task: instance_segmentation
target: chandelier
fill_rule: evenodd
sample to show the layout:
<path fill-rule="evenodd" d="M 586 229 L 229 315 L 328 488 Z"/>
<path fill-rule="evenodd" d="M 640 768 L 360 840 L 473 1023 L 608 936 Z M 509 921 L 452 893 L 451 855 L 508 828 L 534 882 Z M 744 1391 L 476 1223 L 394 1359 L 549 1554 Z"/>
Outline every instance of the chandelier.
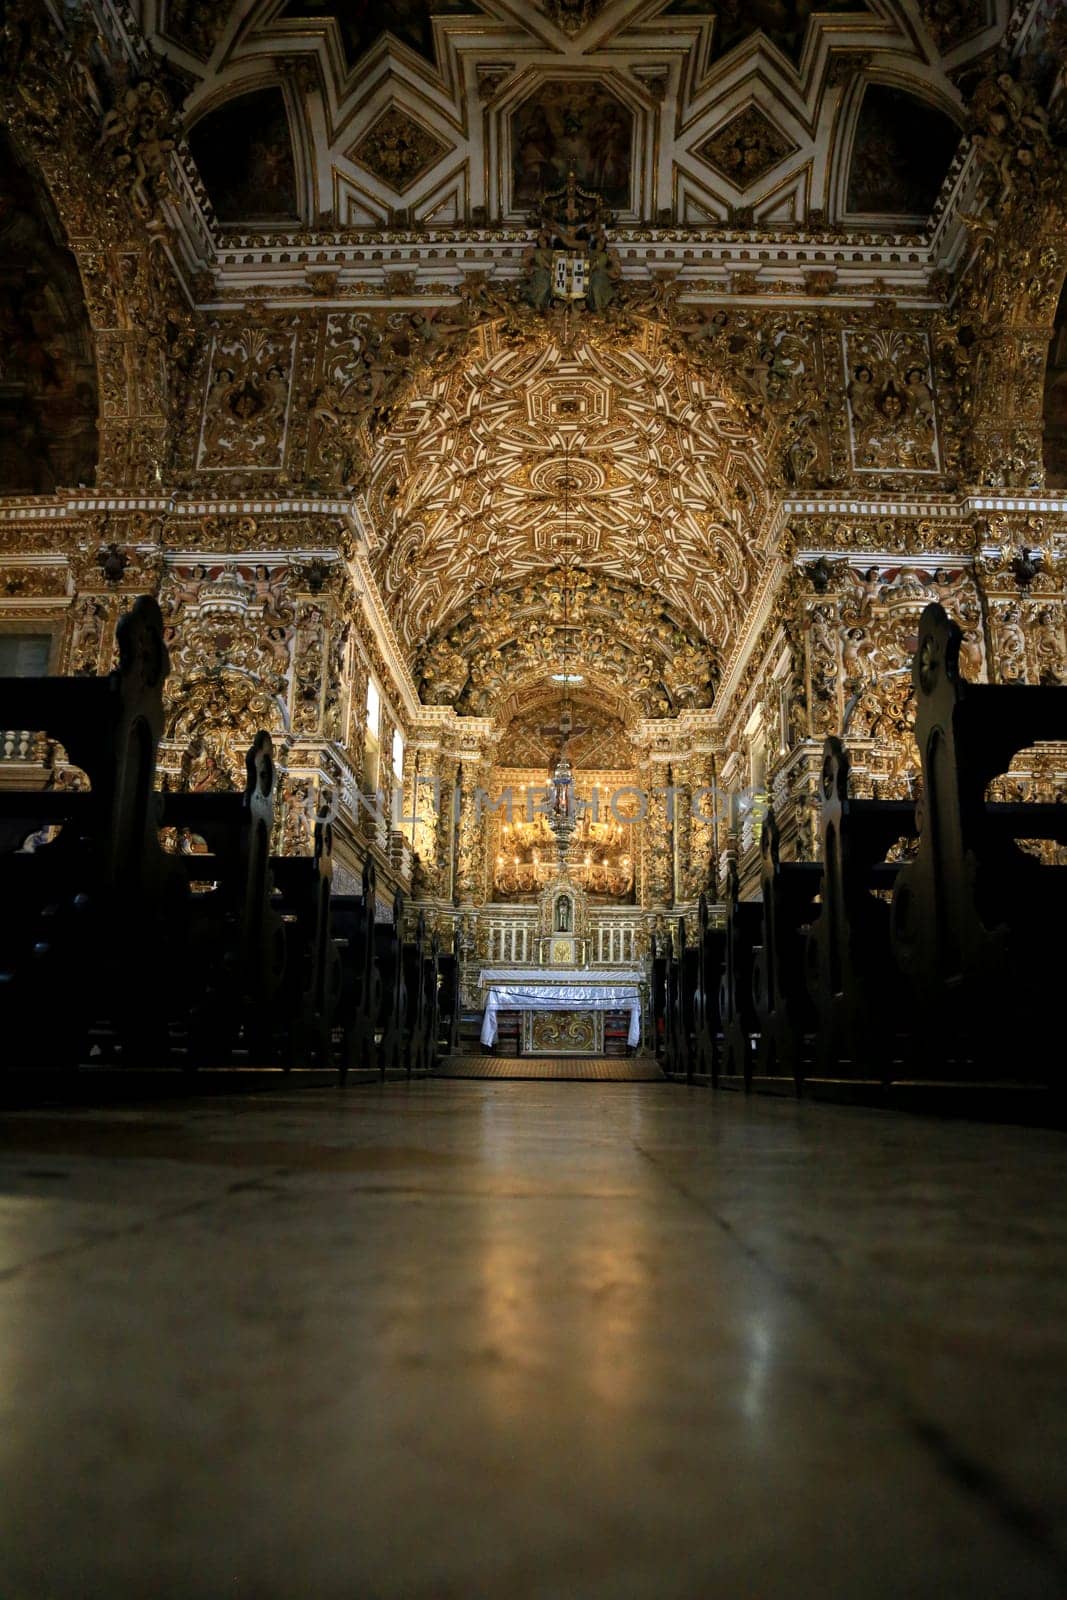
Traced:
<path fill-rule="evenodd" d="M 560 721 L 561 743 L 546 794 L 549 827 L 555 842 L 561 873 L 566 874 L 568 857 L 577 827 L 577 813 L 572 766 L 567 754 L 567 745 L 571 724 L 568 704 L 570 675 L 568 668 L 569 637 L 568 616 L 570 581 L 569 493 L 571 484 L 568 443 L 565 447 L 565 471 L 562 481 L 563 495 L 563 607 Z"/>

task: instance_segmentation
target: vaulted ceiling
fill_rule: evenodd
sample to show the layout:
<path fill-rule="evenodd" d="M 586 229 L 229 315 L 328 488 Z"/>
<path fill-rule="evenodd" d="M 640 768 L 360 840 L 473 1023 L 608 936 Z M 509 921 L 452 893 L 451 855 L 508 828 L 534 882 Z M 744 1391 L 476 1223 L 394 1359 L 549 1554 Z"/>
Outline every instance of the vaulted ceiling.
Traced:
<path fill-rule="evenodd" d="M 768 504 L 751 431 L 728 396 L 676 362 L 651 326 L 634 345 L 619 345 L 602 330 L 589 330 L 567 351 L 541 338 L 498 348 L 499 333 L 491 326 L 481 335 L 481 353 L 425 387 L 401 410 L 379 444 L 367 500 L 376 579 L 399 639 L 412 652 L 444 633 L 467 613 L 474 598 L 526 579 L 548 589 L 548 573 L 561 565 L 655 591 L 716 661 L 750 599 L 759 557 L 758 538 Z"/>

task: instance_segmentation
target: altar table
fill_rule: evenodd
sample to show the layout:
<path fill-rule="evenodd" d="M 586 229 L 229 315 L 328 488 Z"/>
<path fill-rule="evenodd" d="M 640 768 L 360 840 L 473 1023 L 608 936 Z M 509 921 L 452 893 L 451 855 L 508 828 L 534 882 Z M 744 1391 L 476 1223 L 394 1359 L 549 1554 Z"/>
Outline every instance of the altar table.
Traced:
<path fill-rule="evenodd" d="M 506 983 L 490 983 L 488 990 L 481 1036 L 483 1046 L 492 1047 L 498 1034 L 497 1013 L 502 1010 L 530 1013 L 537 1011 L 568 1012 L 629 1011 L 628 1047 L 634 1048 L 641 1042 L 641 1013 L 640 990 L 636 984 L 607 983 L 576 977 L 570 981 L 530 981 L 531 974 L 524 974 L 525 983 L 517 976 Z"/>

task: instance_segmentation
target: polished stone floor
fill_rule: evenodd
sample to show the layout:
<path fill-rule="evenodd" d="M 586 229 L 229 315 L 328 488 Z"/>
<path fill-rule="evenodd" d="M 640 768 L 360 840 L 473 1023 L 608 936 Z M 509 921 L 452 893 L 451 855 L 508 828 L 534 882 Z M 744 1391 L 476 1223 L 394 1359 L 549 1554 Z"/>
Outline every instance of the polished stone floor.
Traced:
<path fill-rule="evenodd" d="M 771 1600 L 1060 1596 L 1067 1593 L 1067 1143 L 1060 1134 L 727 1096 L 667 1084 L 432 1082 L 309 1090 L 120 1109 L 18 1112 L 0 1120 L 0 1594 L 4 1600 L 217 1600 Z"/>

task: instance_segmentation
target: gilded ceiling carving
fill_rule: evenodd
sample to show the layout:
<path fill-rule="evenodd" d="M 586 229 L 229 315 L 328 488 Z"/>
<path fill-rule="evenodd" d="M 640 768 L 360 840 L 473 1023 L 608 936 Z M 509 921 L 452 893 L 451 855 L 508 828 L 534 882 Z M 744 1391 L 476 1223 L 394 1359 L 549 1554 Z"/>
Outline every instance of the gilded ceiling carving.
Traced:
<path fill-rule="evenodd" d="M 564 559 L 579 563 L 588 573 L 646 586 L 692 625 L 717 653 L 742 611 L 752 583 L 754 533 L 766 503 L 750 435 L 731 403 L 670 357 L 654 328 L 629 349 L 606 338 L 584 338 L 565 353 L 556 344 L 528 338 L 514 345 L 486 334 L 482 355 L 457 366 L 406 404 L 379 440 L 367 497 L 376 539 L 375 575 L 399 638 L 410 651 L 466 610 L 472 597 L 527 574 L 536 583 Z"/>
<path fill-rule="evenodd" d="M 605 8 L 609 0 L 533 0 L 539 7 L 555 24 L 564 33 L 570 37 L 576 37 L 597 18 Z"/>
<path fill-rule="evenodd" d="M 921 28 L 910 0 L 824 0 L 815 7 L 806 0 L 644 0 L 621 9 L 596 0 L 546 0 L 526 6 L 482 7 L 470 0 L 374 0 L 257 0 L 206 7 L 201 0 L 140 0 L 150 42 L 168 59 L 171 82 L 182 81 L 186 126 L 221 117 L 231 96 L 251 101 L 249 82 L 267 60 L 292 82 L 288 100 L 298 144 L 313 168 L 307 202 L 297 182 L 298 215 L 324 228 L 410 222 L 483 225 L 490 220 L 517 219 L 572 171 L 630 220 L 780 226 L 928 214 L 959 133 L 945 113 L 959 102 L 953 75 L 990 42 L 988 32 L 970 27 L 982 0 L 924 0 L 927 27 Z M 274 208 L 261 182 L 242 190 L 240 169 L 209 182 L 220 218 L 232 223 L 235 206 L 251 226 L 290 213 L 288 140 L 279 121 L 268 139 L 266 114 L 234 139 L 201 150 L 205 164 L 230 165 L 230 143 L 254 149 L 246 169 L 284 173 Z M 835 104 L 857 75 L 872 75 L 858 115 L 838 116 Z M 390 117 L 383 120 L 380 86 L 388 81 Z"/>
<path fill-rule="evenodd" d="M 389 188 L 401 194 L 448 153 L 449 146 L 400 107 L 388 106 L 363 136 L 352 145 L 346 153 L 352 161 L 368 170 Z"/>
<path fill-rule="evenodd" d="M 937 472 L 940 466 L 931 375 L 931 357 L 927 334 L 917 330 L 853 328 L 844 333 L 853 468 L 862 472 L 900 466 L 912 471 Z"/>
<path fill-rule="evenodd" d="M 265 470 L 279 470 L 284 464 L 289 395 L 296 341 L 295 333 L 250 329 L 232 335 L 218 334 L 212 339 L 208 378 L 196 465 L 207 470 L 249 467 Z"/>
<path fill-rule="evenodd" d="M 717 675 L 717 654 L 694 628 L 666 606 L 661 593 L 593 574 L 582 568 L 556 568 L 512 590 L 486 589 L 468 601 L 465 615 L 430 640 L 420 653 L 416 667 L 423 697 L 432 703 L 454 704 L 460 712 L 499 716 L 504 699 L 570 676 L 605 687 L 632 715 L 663 716 L 710 704 Z"/>
<path fill-rule="evenodd" d="M 954 49 L 970 40 L 992 21 L 995 7 L 990 0 L 919 0 L 919 10 L 933 41 L 939 50 L 946 52 Z"/>
<path fill-rule="evenodd" d="M 1067 489 L 1067 282 L 1058 305 L 1053 335 L 1050 345 L 1045 378 L 1043 413 L 1043 454 L 1047 486 L 1051 489 Z"/>
<path fill-rule="evenodd" d="M 759 107 L 753 104 L 746 107 L 731 118 L 714 134 L 697 147 L 696 154 L 725 177 L 739 190 L 743 191 L 762 178 L 797 148 L 795 142 L 788 138 L 776 127 Z"/>

